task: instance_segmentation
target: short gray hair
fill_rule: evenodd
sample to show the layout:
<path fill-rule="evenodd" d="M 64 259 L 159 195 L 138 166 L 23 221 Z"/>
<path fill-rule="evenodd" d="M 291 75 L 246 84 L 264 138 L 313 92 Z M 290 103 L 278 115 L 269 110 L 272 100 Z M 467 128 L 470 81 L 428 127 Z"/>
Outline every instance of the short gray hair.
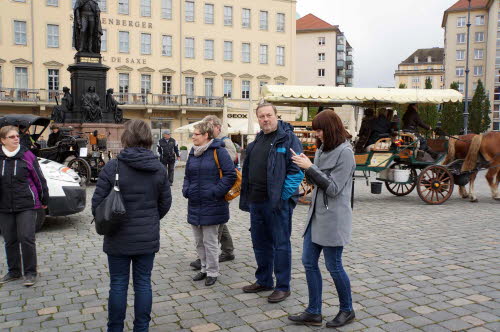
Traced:
<path fill-rule="evenodd" d="M 211 122 L 203 121 L 199 123 L 195 125 L 194 124 L 194 129 L 199 131 L 201 135 L 208 134 L 208 139 L 213 139 L 214 137 L 214 127 L 212 123 Z"/>
<path fill-rule="evenodd" d="M 215 126 L 221 126 L 222 128 L 222 123 L 220 119 L 217 116 L 213 115 L 208 115 L 202 120 L 205 122 L 210 122 Z"/>
<path fill-rule="evenodd" d="M 274 111 L 275 115 L 277 115 L 277 110 L 276 106 L 271 103 L 267 102 L 261 102 L 263 103 L 259 103 L 256 109 L 256 113 L 258 113 L 259 109 L 262 109 L 260 108 L 271 106 Z"/>

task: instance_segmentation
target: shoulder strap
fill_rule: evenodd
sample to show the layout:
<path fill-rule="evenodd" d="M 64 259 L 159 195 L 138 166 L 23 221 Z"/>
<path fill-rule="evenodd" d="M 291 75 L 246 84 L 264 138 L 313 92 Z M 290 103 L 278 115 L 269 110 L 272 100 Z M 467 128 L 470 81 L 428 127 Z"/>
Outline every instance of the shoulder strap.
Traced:
<path fill-rule="evenodd" d="M 214 158 L 219 171 L 219 175 L 221 179 L 222 177 L 222 169 L 221 171 L 219 160 L 218 161 L 217 149 L 214 149 Z"/>
<path fill-rule="evenodd" d="M 120 160 L 116 159 L 115 177 L 114 186 L 115 190 L 119 191 L 119 161 Z"/>

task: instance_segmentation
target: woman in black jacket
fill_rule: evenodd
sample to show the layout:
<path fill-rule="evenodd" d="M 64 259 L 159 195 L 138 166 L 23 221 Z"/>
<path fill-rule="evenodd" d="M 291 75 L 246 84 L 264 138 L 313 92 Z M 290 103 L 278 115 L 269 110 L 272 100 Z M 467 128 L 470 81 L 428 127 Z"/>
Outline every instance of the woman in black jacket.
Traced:
<path fill-rule="evenodd" d="M 108 255 L 110 275 L 110 289 L 108 307 L 108 331 L 123 331 L 127 302 L 127 294 L 131 262 L 132 266 L 135 297 L 134 306 L 135 310 L 134 331 L 147 331 L 149 326 L 152 303 L 151 274 L 155 253 L 159 251 L 160 229 L 160 221 L 170 209 L 172 198 L 165 168 L 150 149 L 152 142 L 151 130 L 148 124 L 141 120 L 130 120 L 125 125 L 125 130 L 121 138 L 124 149 L 115 160 L 109 161 L 100 173 L 92 201 L 92 211 L 94 215 L 96 208 L 109 193 L 113 185 L 115 177 L 115 172 L 118 162 L 119 185 L 126 209 L 127 219 L 111 234 L 104 237 L 103 251 Z"/>
<path fill-rule="evenodd" d="M 0 285 L 22 277 L 21 262 L 22 261 L 25 279 L 24 286 L 31 286 L 36 282 L 37 274 L 37 262 L 35 236 L 37 209 L 47 208 L 48 196 L 48 188 L 35 155 L 25 147 L 20 145 L 20 139 L 18 129 L 12 126 L 7 126 L 0 129 L 0 139 L 2 145 L 0 151 L 0 230 L 4 237 L 8 268 L 8 272 L 0 281 Z M 21 243 L 22 255 L 19 245 Z"/>

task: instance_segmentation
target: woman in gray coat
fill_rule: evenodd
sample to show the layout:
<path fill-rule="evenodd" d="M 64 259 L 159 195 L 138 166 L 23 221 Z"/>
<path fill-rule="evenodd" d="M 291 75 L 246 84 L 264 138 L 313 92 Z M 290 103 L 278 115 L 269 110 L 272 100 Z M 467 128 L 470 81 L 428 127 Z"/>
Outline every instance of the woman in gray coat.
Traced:
<path fill-rule="evenodd" d="M 333 110 L 324 110 L 313 119 L 312 126 L 316 133 L 318 150 L 315 155 L 314 164 L 303 154 L 294 156 L 292 161 L 304 170 L 307 180 L 315 186 L 313 193 L 311 206 L 309 210 L 304 237 L 302 261 L 305 268 L 309 294 L 309 305 L 305 312 L 288 318 L 296 323 L 307 325 L 322 326 L 321 308 L 322 302 L 322 279 L 318 263 L 322 250 L 324 254 L 326 266 L 334 281 L 340 302 L 340 311 L 332 321 L 327 322 L 326 327 L 339 327 L 354 321 L 355 315 L 352 305 L 352 298 L 349 278 L 342 265 L 342 256 L 343 248 L 351 241 L 352 218 L 351 199 L 352 179 L 355 168 L 354 154 L 348 139 L 351 137 L 344 128 L 341 120 Z"/>

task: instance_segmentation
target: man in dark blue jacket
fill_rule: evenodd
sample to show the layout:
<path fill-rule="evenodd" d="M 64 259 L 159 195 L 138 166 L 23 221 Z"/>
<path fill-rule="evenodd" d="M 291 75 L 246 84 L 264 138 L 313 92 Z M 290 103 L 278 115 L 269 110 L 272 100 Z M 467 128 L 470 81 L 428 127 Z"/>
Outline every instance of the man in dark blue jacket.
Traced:
<path fill-rule="evenodd" d="M 272 303 L 281 302 L 290 295 L 291 264 L 291 245 L 290 240 L 292 225 L 292 215 L 297 199 L 299 186 L 303 178 L 303 174 L 298 166 L 293 163 L 291 159 L 293 151 L 299 155 L 302 151 L 302 145 L 293 132 L 293 127 L 289 124 L 278 120 L 276 107 L 268 102 L 258 106 L 256 112 L 261 130 L 254 141 L 247 146 L 247 154 L 243 167 L 242 187 L 240 201 L 240 209 L 250 212 L 251 222 L 251 233 L 253 248 L 257 263 L 256 282 L 251 285 L 243 287 L 243 291 L 247 293 L 254 293 L 274 289 L 273 293 L 268 297 L 268 301 Z M 273 280 L 273 270 L 275 272 L 276 286 Z"/>

